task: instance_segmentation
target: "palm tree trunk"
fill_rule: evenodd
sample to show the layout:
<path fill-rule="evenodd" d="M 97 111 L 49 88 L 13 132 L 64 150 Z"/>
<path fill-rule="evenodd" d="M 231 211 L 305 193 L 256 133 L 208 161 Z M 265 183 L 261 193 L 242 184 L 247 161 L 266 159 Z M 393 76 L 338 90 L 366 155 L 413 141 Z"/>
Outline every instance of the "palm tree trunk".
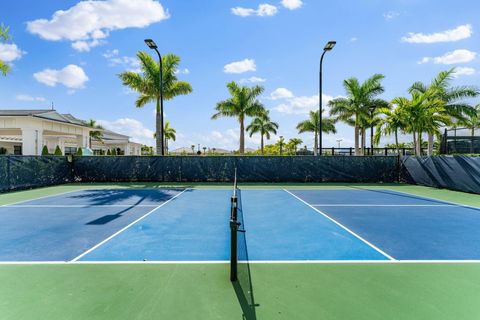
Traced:
<path fill-rule="evenodd" d="M 314 138 L 314 156 L 317 156 L 318 154 L 318 133 L 316 129 L 314 132 L 315 137 Z"/>
<path fill-rule="evenodd" d="M 433 134 L 428 134 L 428 150 L 427 154 L 428 156 L 432 156 L 433 154 L 434 142 L 434 138 Z"/>
<path fill-rule="evenodd" d="M 414 152 L 416 156 L 418 156 L 417 151 L 417 143 L 416 132 L 413 132 L 413 140 Z"/>
<path fill-rule="evenodd" d="M 359 148 L 359 128 L 356 124 L 355 126 L 354 132 L 355 138 L 354 136 L 355 144 L 355 155 L 360 155 Z"/>
<path fill-rule="evenodd" d="M 365 130 L 363 127 L 361 130 L 361 155 L 365 155 L 364 150 L 365 152 L 365 142 L 366 144 Z"/>
<path fill-rule="evenodd" d="M 395 130 L 395 142 L 397 155 L 400 155 L 399 145 L 398 138 L 398 130 Z"/>
<path fill-rule="evenodd" d="M 245 136 L 244 122 L 244 118 L 242 117 L 240 117 L 240 147 L 239 152 L 240 154 L 244 154 L 245 144 L 245 139 L 244 134 Z"/>
<path fill-rule="evenodd" d="M 417 147 L 416 145 L 417 151 L 417 153 L 420 157 L 422 154 L 422 134 L 420 131 L 417 135 Z"/>
<path fill-rule="evenodd" d="M 471 130 L 471 152 L 473 155 L 474 151 L 474 147 L 475 131 L 475 126 L 473 126 Z"/>
<path fill-rule="evenodd" d="M 261 134 L 261 154 L 264 155 L 264 136 L 265 135 Z"/>
<path fill-rule="evenodd" d="M 156 112 L 156 155 L 161 155 L 162 153 L 163 147 L 162 130 L 163 132 L 161 117 L 160 103 L 160 99 L 158 98 L 157 97 Z"/>

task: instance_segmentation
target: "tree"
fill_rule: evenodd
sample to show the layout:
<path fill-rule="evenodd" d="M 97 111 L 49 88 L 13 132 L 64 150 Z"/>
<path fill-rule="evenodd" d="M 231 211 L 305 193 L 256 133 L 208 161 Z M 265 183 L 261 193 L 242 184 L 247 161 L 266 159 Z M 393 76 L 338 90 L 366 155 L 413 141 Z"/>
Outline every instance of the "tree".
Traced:
<path fill-rule="evenodd" d="M 165 144 L 165 153 L 168 154 L 168 141 L 171 140 L 176 141 L 176 129 L 170 127 L 170 123 L 168 120 L 165 124 L 164 128 Z"/>
<path fill-rule="evenodd" d="M 283 155 L 284 151 L 285 151 L 284 149 L 285 143 L 285 139 L 281 136 L 276 143 L 277 148 L 278 146 L 279 154 L 282 155 Z"/>
<path fill-rule="evenodd" d="M 298 146 L 302 144 L 303 142 L 301 139 L 297 138 L 293 138 L 289 140 L 286 146 L 286 148 L 289 154 L 296 155 L 297 155 Z"/>
<path fill-rule="evenodd" d="M 212 117 L 212 119 L 217 119 L 221 117 L 236 117 L 240 126 L 240 140 L 239 153 L 244 155 L 245 143 L 245 117 L 257 117 L 261 116 L 265 113 L 265 109 L 262 103 L 257 100 L 257 97 L 261 95 L 264 91 L 263 86 L 255 86 L 251 87 L 243 86 L 239 86 L 236 82 L 232 81 L 226 85 L 231 96 L 228 100 L 218 102 L 215 109 L 217 112 Z"/>
<path fill-rule="evenodd" d="M 124 85 L 138 92 L 140 95 L 136 101 L 136 107 L 141 108 L 151 102 L 156 102 L 156 153 L 161 154 L 164 142 L 161 138 L 162 136 L 161 116 L 160 103 L 161 94 L 160 89 L 160 68 L 158 63 L 146 52 L 138 52 L 137 54 L 142 72 L 139 74 L 131 71 L 125 72 L 119 75 Z M 177 75 L 180 62 L 180 57 L 173 54 L 167 54 L 162 57 L 162 70 L 163 96 L 164 100 L 171 100 L 177 96 L 192 93 L 192 86 L 187 82 L 178 80 Z"/>
<path fill-rule="evenodd" d="M 112 155 L 113 156 L 117 156 L 118 152 L 117 154 L 117 149 L 116 148 L 112 148 L 111 156 Z"/>
<path fill-rule="evenodd" d="M 271 121 L 269 117 L 269 112 L 265 111 L 261 116 L 258 116 L 252 120 L 252 122 L 248 125 L 246 129 L 250 137 L 257 133 L 260 133 L 261 139 L 261 154 L 264 155 L 264 136 L 268 141 L 271 137 L 271 134 L 276 134 L 279 127 L 278 123 Z"/>
<path fill-rule="evenodd" d="M 445 112 L 443 101 L 439 99 L 432 98 L 429 94 L 434 94 L 430 91 L 424 94 L 413 92 L 410 99 L 402 97 L 398 97 L 392 100 L 392 104 L 397 105 L 399 109 L 398 111 L 403 122 L 404 132 L 413 134 L 413 140 L 416 155 L 421 155 L 422 141 L 422 134 L 425 133 L 433 135 L 440 135 L 440 127 L 449 125 L 451 123 L 450 118 Z"/>
<path fill-rule="evenodd" d="M 460 120 L 458 124 L 465 127 L 466 128 L 471 130 L 472 143 L 471 144 L 471 153 L 474 153 L 474 143 L 473 143 L 475 135 L 475 129 L 480 128 L 480 104 L 476 106 L 475 107 L 475 113 L 466 115 L 466 117 L 465 118 Z"/>
<path fill-rule="evenodd" d="M 475 87 L 467 86 L 451 87 L 451 83 L 455 77 L 455 67 L 449 70 L 440 72 L 431 82 L 429 85 L 424 84 L 420 82 L 415 82 L 410 88 L 408 92 L 426 95 L 428 99 L 437 100 L 433 105 L 440 103 L 442 105 L 444 114 L 459 121 L 465 120 L 467 115 L 475 115 L 476 110 L 470 105 L 462 100 L 478 96 L 480 93 L 479 89 Z M 428 133 L 428 154 L 430 157 L 433 153 L 434 139 L 434 133 Z M 436 132 L 436 130 L 431 130 L 432 132 Z"/>
<path fill-rule="evenodd" d="M 61 148 L 57 145 L 55 149 L 54 154 L 56 156 L 62 156 L 63 154 Z"/>
<path fill-rule="evenodd" d="M 106 156 L 107 155 L 108 156 L 112 155 L 110 148 L 109 150 L 108 148 Z"/>
<path fill-rule="evenodd" d="M 90 131 L 89 138 L 90 142 L 90 149 L 92 146 L 92 140 L 95 140 L 101 142 L 103 141 L 103 127 L 99 125 L 97 125 L 97 121 L 92 119 L 90 119 L 87 123 L 88 126 L 92 128 L 98 129 L 99 130 Z"/>
<path fill-rule="evenodd" d="M 359 147 L 360 143 L 359 142 L 360 132 L 364 138 L 365 136 L 365 123 L 369 122 L 364 120 L 369 118 L 369 107 L 374 106 L 378 108 L 384 107 L 388 107 L 388 103 L 376 97 L 384 92 L 384 88 L 381 82 L 384 78 L 384 75 L 380 74 L 375 74 L 362 83 L 361 84 L 357 78 L 351 78 L 344 80 L 343 85 L 346 92 L 346 97 L 335 98 L 328 103 L 329 107 L 331 108 L 330 115 L 335 116 L 337 120 L 343 121 L 355 127 L 355 154 L 358 155 L 363 153 Z"/>
<path fill-rule="evenodd" d="M 402 118 L 401 109 L 398 105 L 396 109 L 391 110 L 388 108 L 380 108 L 377 112 L 382 113 L 386 116 L 381 119 L 377 125 L 375 134 L 374 139 L 375 144 L 379 144 L 382 135 L 389 135 L 394 134 L 395 140 L 395 147 L 398 155 L 400 152 L 400 147 L 398 137 L 398 131 L 404 129 L 405 125 Z"/>
<path fill-rule="evenodd" d="M 310 111 L 309 115 L 309 119 L 303 121 L 297 124 L 296 128 L 300 134 L 307 132 L 314 132 L 314 154 L 317 155 L 318 149 L 318 141 L 319 117 L 319 111 Z M 330 133 L 336 133 L 335 120 L 330 118 L 322 118 L 322 132 L 327 134 Z"/>
<path fill-rule="evenodd" d="M 82 156 L 83 155 L 83 151 L 82 148 L 77 148 L 76 155 L 78 156 Z"/>
<path fill-rule="evenodd" d="M 10 40 L 9 31 L 9 27 L 7 27 L 2 24 L 0 26 L 0 43 L 5 43 L 9 41 Z M 6 76 L 9 72 L 11 68 L 7 63 L 1 60 L 0 61 L 0 73 L 4 76 Z"/>
<path fill-rule="evenodd" d="M 49 155 L 49 151 L 47 146 L 45 144 L 42 149 L 42 156 L 46 156 Z"/>

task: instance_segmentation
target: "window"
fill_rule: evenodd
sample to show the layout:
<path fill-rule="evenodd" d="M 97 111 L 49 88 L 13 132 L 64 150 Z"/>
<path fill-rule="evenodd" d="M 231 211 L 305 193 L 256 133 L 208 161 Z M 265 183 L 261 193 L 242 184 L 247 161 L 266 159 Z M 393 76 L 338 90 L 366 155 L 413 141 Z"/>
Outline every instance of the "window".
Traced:
<path fill-rule="evenodd" d="M 65 151 L 64 154 L 67 155 L 75 155 L 77 151 L 77 148 L 75 147 L 65 147 Z"/>
<path fill-rule="evenodd" d="M 14 155 L 22 155 L 22 146 L 20 145 L 15 145 L 14 148 Z"/>

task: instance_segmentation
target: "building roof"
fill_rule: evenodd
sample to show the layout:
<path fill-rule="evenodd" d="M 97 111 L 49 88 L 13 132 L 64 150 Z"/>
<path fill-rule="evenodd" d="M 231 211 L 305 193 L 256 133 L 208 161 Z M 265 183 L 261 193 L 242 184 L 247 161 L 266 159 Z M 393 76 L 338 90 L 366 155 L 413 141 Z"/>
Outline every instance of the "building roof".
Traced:
<path fill-rule="evenodd" d="M 86 122 L 75 117 L 70 114 L 61 114 L 56 111 L 52 109 L 48 110 L 44 109 L 39 109 L 37 110 L 0 110 L 0 116 L 30 116 L 40 118 L 47 120 L 55 121 L 65 123 L 82 126 L 85 127 L 89 127 Z"/>

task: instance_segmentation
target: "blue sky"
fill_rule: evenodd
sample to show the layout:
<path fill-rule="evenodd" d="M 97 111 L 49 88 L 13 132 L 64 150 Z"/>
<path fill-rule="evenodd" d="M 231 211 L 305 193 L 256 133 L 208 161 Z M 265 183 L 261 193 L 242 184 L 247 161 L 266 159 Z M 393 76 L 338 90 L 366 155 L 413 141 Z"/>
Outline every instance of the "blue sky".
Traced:
<path fill-rule="evenodd" d="M 12 43 L 0 47 L 0 59 L 9 61 L 13 68 L 9 77 L 0 77 L 0 109 L 49 108 L 52 102 L 57 110 L 85 119 L 98 119 L 106 127 L 132 136 L 136 141 L 153 144 L 154 105 L 139 109 L 133 107 L 136 95 L 123 87 L 117 76 L 121 71 L 138 69 L 134 57 L 137 50 L 146 50 L 143 38 L 154 38 L 162 53 L 174 53 L 183 58 L 179 78 L 192 84 L 194 93 L 166 102 L 166 118 L 178 132 L 177 142 L 171 144 L 171 148 L 200 144 L 207 147 L 234 149 L 238 144 L 238 123 L 233 119 L 210 120 L 217 102 L 228 97 L 225 84 L 232 80 L 264 85 L 266 91 L 261 100 L 271 111 L 271 117 L 280 124 L 279 134 L 289 138 L 299 136 L 294 128 L 315 106 L 318 95 L 318 59 L 327 40 L 337 40 L 337 47 L 326 56 L 324 64 L 324 93 L 328 98 L 343 95 L 342 80 L 354 76 L 362 80 L 375 73 L 386 74 L 384 99 L 406 94 L 407 87 L 415 81 L 428 81 L 440 71 L 454 67 L 460 67 L 456 85 L 480 85 L 478 53 L 480 49 L 478 15 L 480 3 L 476 1 L 393 0 L 344 0 L 340 1 L 296 0 L 217 0 L 213 1 L 147 0 L 112 0 L 87 2 L 47 0 L 37 1 L 18 0 L 2 2 L 0 21 L 11 27 Z M 337 146 L 336 139 L 342 139 L 342 146 L 353 146 L 353 128 L 339 124 L 337 134 L 325 137 L 324 146 Z M 313 135 L 301 134 L 304 144 L 313 146 Z M 247 147 L 257 147 L 260 138 L 247 139 Z"/>

